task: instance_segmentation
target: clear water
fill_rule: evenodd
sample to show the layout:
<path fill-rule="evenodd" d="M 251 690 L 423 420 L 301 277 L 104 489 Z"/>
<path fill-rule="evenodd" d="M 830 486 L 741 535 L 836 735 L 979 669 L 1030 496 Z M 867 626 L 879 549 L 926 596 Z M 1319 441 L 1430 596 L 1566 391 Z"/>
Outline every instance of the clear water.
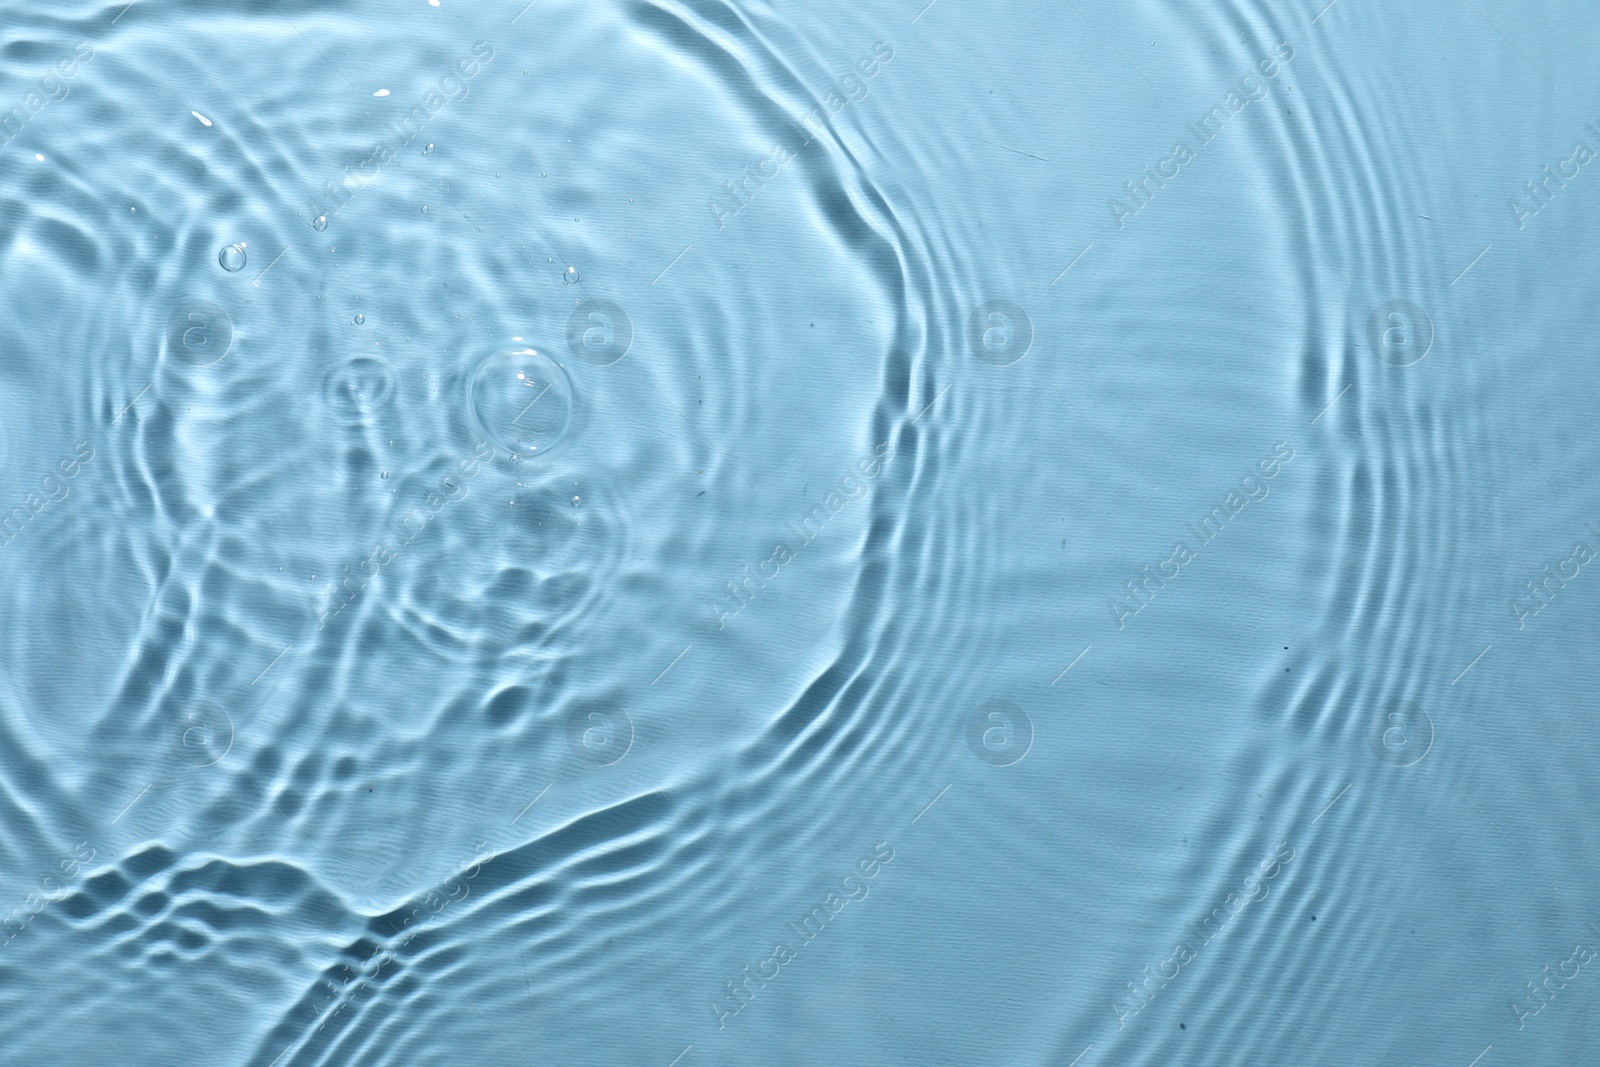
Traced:
<path fill-rule="evenodd" d="M 1593 1062 L 1600 993 L 1592 646 L 1600 617 L 1591 312 L 1597 274 L 1600 17 L 1579 7 L 1449 2 L 732 4 L 714 0 L 21 4 L 0 4 L 0 594 L 0 1027 L 6 1064 L 1030 1064 L 1564 1064 Z"/>

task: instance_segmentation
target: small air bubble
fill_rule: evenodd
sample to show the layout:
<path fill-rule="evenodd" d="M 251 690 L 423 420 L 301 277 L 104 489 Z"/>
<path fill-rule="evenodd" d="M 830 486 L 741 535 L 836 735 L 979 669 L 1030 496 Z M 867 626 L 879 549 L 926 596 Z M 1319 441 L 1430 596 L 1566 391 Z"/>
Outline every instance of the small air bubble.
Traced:
<path fill-rule="evenodd" d="M 429 206 L 425 204 L 421 206 L 421 213 L 429 213 Z"/>
<path fill-rule="evenodd" d="M 571 503 L 574 508 L 580 507 L 582 502 L 580 496 L 574 495 L 571 499 Z"/>
<path fill-rule="evenodd" d="M 314 229 L 318 231 L 325 231 L 328 225 L 328 219 L 325 213 L 312 219 L 311 224 Z"/>
<path fill-rule="evenodd" d="M 430 142 L 425 147 L 421 153 L 425 156 L 431 155 L 435 149 L 434 143 Z"/>
<path fill-rule="evenodd" d="M 353 320 L 356 325 L 360 325 L 364 324 L 365 320 L 364 315 L 358 313 Z"/>
<path fill-rule="evenodd" d="M 569 266 L 563 273 L 562 279 L 565 284 L 572 284 L 579 281 L 579 271 L 574 267 Z"/>
<path fill-rule="evenodd" d="M 380 477 L 385 480 L 389 478 L 389 472 L 385 471 L 380 473 Z"/>
<path fill-rule="evenodd" d="M 219 263 L 225 271 L 236 272 L 242 269 L 246 263 L 245 243 L 237 243 L 223 248 L 219 254 Z"/>

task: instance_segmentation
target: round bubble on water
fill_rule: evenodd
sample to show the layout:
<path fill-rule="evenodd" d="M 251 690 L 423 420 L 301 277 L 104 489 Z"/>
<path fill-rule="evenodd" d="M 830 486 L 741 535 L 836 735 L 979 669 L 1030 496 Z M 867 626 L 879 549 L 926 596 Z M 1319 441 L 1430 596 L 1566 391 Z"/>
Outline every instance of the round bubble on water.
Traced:
<path fill-rule="evenodd" d="M 365 321 L 364 314 L 357 314 L 352 321 L 357 325 L 364 324 Z"/>
<path fill-rule="evenodd" d="M 243 242 L 224 247 L 219 254 L 219 263 L 225 271 L 236 272 L 242 269 L 246 263 L 246 246 Z"/>
<path fill-rule="evenodd" d="M 575 400 L 572 384 L 565 370 L 552 358 L 533 348 L 515 347 L 492 352 L 477 365 L 468 384 L 469 409 L 486 435 L 511 453 L 511 457 L 542 455 L 554 449 L 564 438 L 571 423 Z"/>
<path fill-rule="evenodd" d="M 328 225 L 328 218 L 326 214 L 321 214 L 312 219 L 311 224 L 314 229 L 320 232 L 325 231 Z"/>
<path fill-rule="evenodd" d="M 579 281 L 579 273 L 575 267 L 570 266 L 563 272 L 562 279 L 565 284 L 572 284 Z"/>
<path fill-rule="evenodd" d="M 426 145 L 421 153 L 425 156 L 431 155 L 435 149 L 435 144 L 431 142 Z"/>

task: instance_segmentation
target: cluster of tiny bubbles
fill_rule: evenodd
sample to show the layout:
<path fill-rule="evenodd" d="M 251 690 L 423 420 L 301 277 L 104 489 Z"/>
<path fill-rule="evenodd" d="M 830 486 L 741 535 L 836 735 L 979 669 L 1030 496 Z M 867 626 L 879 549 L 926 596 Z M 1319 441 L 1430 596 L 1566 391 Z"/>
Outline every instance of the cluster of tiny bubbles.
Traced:
<path fill-rule="evenodd" d="M 224 247 L 219 253 L 218 260 L 223 269 L 230 272 L 236 272 L 242 269 L 246 263 L 246 244 L 242 242 Z"/>
<path fill-rule="evenodd" d="M 570 425 L 575 404 L 572 383 L 563 367 L 549 356 L 533 348 L 519 345 L 494 351 L 480 361 L 468 382 L 468 406 L 485 435 L 510 453 L 512 461 L 549 452 L 563 440 Z"/>
<path fill-rule="evenodd" d="M 562 279 L 565 284 L 572 284 L 579 281 L 579 271 L 574 267 L 570 266 L 563 272 Z"/>
<path fill-rule="evenodd" d="M 311 224 L 314 229 L 320 232 L 326 230 L 328 225 L 328 218 L 326 214 L 321 214 L 312 219 Z"/>

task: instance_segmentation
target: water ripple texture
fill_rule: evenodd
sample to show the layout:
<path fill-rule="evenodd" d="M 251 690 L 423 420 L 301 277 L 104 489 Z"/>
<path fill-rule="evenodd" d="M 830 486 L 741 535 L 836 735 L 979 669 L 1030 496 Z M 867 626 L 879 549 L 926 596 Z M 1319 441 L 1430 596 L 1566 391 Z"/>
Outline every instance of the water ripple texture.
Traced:
<path fill-rule="evenodd" d="M 1600 932 L 1588 693 L 1600 536 L 1586 389 L 1600 150 L 1599 17 L 1577 10 L 1247 0 L 806 6 L 703 0 L 16 4 L 0 4 L 0 591 L 0 1008 L 8 1064 L 903 1064 L 1577 1063 L 1590 1051 Z"/>

